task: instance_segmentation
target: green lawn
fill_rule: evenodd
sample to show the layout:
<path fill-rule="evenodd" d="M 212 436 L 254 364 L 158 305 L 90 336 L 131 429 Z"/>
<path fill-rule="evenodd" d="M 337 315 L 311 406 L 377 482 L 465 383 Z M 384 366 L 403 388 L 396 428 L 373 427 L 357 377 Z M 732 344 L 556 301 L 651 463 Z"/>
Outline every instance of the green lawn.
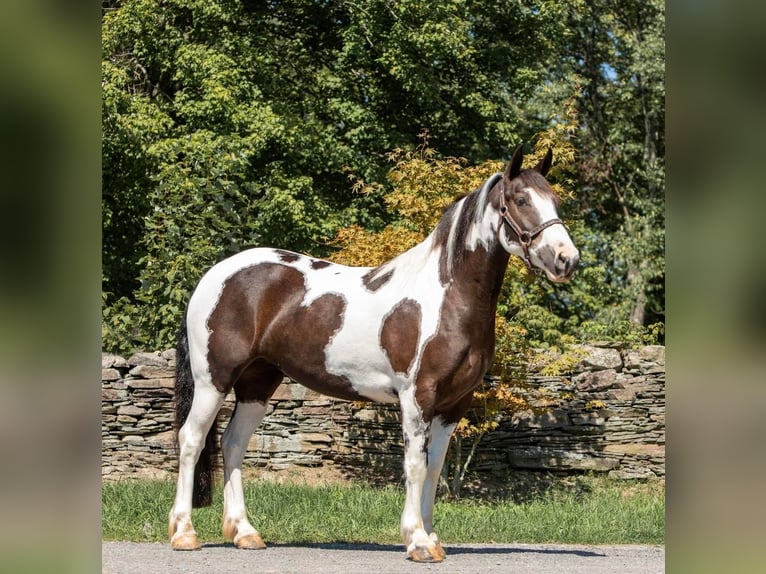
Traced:
<path fill-rule="evenodd" d="M 664 487 L 656 483 L 627 483 L 587 477 L 587 488 L 576 491 L 552 490 L 530 501 L 519 504 L 509 501 L 491 503 L 472 500 L 436 501 L 435 528 L 444 542 L 497 542 L 612 544 L 664 544 Z M 404 498 L 403 491 L 397 487 L 373 488 L 352 484 L 332 484 L 317 486 L 252 480 L 245 483 L 245 492 L 250 519 L 268 543 L 353 542 L 399 543 L 399 520 Z M 104 482 L 102 493 L 102 527 L 104 540 L 161 541 L 167 540 L 167 517 L 174 495 L 175 483 L 155 481 Z M 193 518 L 196 530 L 203 542 L 221 542 L 222 491 L 218 488 L 214 506 L 195 510 Z"/>

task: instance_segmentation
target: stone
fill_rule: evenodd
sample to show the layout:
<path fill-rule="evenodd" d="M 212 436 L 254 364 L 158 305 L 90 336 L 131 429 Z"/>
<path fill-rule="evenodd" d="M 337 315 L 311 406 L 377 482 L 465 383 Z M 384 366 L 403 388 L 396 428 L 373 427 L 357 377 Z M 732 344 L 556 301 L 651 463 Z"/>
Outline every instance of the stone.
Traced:
<path fill-rule="evenodd" d="M 126 379 L 125 382 L 127 387 L 131 389 L 154 389 L 163 388 L 174 389 L 175 385 L 175 378 L 165 378 L 163 379 Z"/>
<path fill-rule="evenodd" d="M 127 406 L 122 406 L 117 409 L 117 415 L 123 415 L 138 416 L 144 414 L 146 411 L 146 409 L 134 406 L 135 405 L 125 405 Z"/>
<path fill-rule="evenodd" d="M 172 430 L 158 433 L 146 437 L 146 441 L 152 444 L 156 444 L 161 445 L 167 448 L 174 448 L 175 444 L 175 432 Z"/>
<path fill-rule="evenodd" d="M 167 360 L 163 358 L 160 352 L 139 352 L 131 356 L 127 361 L 128 365 L 132 366 L 143 365 L 149 365 L 161 367 L 166 367 L 168 364 Z"/>
<path fill-rule="evenodd" d="M 641 365 L 641 357 L 638 351 L 634 350 L 630 350 L 625 353 L 624 358 L 624 368 L 627 370 L 635 371 L 640 369 Z"/>
<path fill-rule="evenodd" d="M 599 392 L 609 389 L 615 385 L 617 378 L 617 373 L 615 369 L 611 368 L 606 370 L 594 371 L 587 371 L 579 374 L 571 379 L 576 385 L 577 391 L 592 392 Z"/>
<path fill-rule="evenodd" d="M 582 412 L 570 414 L 570 419 L 573 425 L 590 425 L 603 426 L 606 421 L 606 416 L 602 409 L 598 411 Z"/>
<path fill-rule="evenodd" d="M 126 443 L 143 443 L 144 441 L 145 440 L 143 436 L 137 435 L 127 435 L 123 436 L 122 441 Z"/>
<path fill-rule="evenodd" d="M 122 399 L 126 396 L 123 391 L 107 388 L 102 388 L 102 405 L 104 401 L 109 402 L 117 401 Z"/>
<path fill-rule="evenodd" d="M 158 422 L 150 418 L 144 418 L 139 420 L 136 426 L 141 429 L 145 430 L 149 428 L 159 428 L 160 426 Z"/>
<path fill-rule="evenodd" d="M 302 433 L 299 435 L 303 442 L 312 443 L 332 443 L 333 441 L 332 437 L 329 434 L 312 432 Z"/>
<path fill-rule="evenodd" d="M 560 428 L 569 424 L 570 422 L 567 412 L 561 409 L 552 409 L 536 417 L 539 424 L 539 428 L 546 429 Z"/>
<path fill-rule="evenodd" d="M 322 406 L 304 406 L 296 408 L 294 412 L 296 416 L 309 417 L 323 417 L 328 415 L 331 411 L 330 407 Z"/>
<path fill-rule="evenodd" d="M 368 409 L 363 409 L 353 414 L 352 417 L 354 420 L 371 422 L 380 420 L 379 414 L 377 410 L 370 408 L 366 408 Z"/>
<path fill-rule="evenodd" d="M 115 368 L 113 369 L 126 368 L 129 366 L 125 359 L 116 355 L 103 353 L 102 356 L 102 369 Z"/>
<path fill-rule="evenodd" d="M 582 347 L 587 351 L 588 355 L 581 361 L 576 370 L 581 371 L 588 369 L 598 370 L 611 369 L 618 369 L 622 367 L 622 359 L 620 353 L 617 349 L 595 347 L 586 345 Z"/>
<path fill-rule="evenodd" d="M 607 453 L 611 453 L 621 455 L 633 455 L 631 456 L 644 455 L 654 457 L 665 457 L 665 445 L 649 444 L 611 444 L 609 445 L 605 445 L 603 451 Z"/>
<path fill-rule="evenodd" d="M 284 401 L 303 400 L 306 388 L 303 386 L 289 382 L 285 382 L 280 385 L 272 396 L 271 401 Z"/>
<path fill-rule="evenodd" d="M 164 351 L 160 354 L 161 357 L 169 362 L 175 363 L 176 359 L 176 349 L 172 348 Z"/>
<path fill-rule="evenodd" d="M 129 374 L 134 377 L 148 379 L 175 378 L 175 370 L 166 365 L 159 366 L 155 365 L 145 365 L 141 364 L 134 367 L 129 371 Z"/>
<path fill-rule="evenodd" d="M 114 381 L 119 380 L 123 377 L 118 370 L 114 368 L 102 368 L 102 372 L 101 381 Z"/>
<path fill-rule="evenodd" d="M 639 350 L 639 357 L 646 362 L 656 363 L 665 366 L 665 347 L 658 345 L 652 345 L 650 346 L 645 346 Z"/>
<path fill-rule="evenodd" d="M 278 436 L 262 436 L 254 435 L 249 442 L 248 446 L 248 450 L 259 450 L 268 453 L 276 454 L 289 452 L 294 453 L 302 451 L 301 443 L 297 436 L 282 437 Z"/>

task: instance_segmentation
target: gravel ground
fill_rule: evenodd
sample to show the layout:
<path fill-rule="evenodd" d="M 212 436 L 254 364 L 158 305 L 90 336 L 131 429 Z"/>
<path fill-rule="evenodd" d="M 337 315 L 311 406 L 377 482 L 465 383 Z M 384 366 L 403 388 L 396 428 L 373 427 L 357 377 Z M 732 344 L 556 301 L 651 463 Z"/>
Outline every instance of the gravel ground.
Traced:
<path fill-rule="evenodd" d="M 102 574 L 146 574 L 152 572 L 162 572 L 166 574 L 206 574 L 254 572 L 263 573 L 303 573 L 352 574 L 370 572 L 377 574 L 438 572 L 444 574 L 474 574 L 478 572 L 502 572 L 546 574 L 654 574 L 664 572 L 665 546 L 633 546 L 629 545 L 607 546 L 504 544 L 445 545 L 447 559 L 441 564 L 417 564 L 406 560 L 402 545 L 323 544 L 287 545 L 272 544 L 264 551 L 243 551 L 226 544 L 206 545 L 196 552 L 173 552 L 166 543 L 103 542 L 102 547 Z"/>

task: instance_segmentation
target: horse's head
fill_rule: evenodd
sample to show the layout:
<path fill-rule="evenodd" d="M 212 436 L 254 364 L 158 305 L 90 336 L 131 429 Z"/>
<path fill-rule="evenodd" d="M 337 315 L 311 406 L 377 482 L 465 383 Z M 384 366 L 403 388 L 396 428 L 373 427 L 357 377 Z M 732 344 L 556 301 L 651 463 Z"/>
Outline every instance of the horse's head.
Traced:
<path fill-rule="evenodd" d="M 524 259 L 528 267 L 543 270 L 552 282 L 565 282 L 571 278 L 579 262 L 579 253 L 557 213 L 558 199 L 545 178 L 552 162 L 552 150 L 548 151 L 547 155 L 532 169 L 521 170 L 523 155 L 521 145 L 516 150 L 503 176 L 499 210 L 500 214 L 498 238 L 505 250 Z"/>

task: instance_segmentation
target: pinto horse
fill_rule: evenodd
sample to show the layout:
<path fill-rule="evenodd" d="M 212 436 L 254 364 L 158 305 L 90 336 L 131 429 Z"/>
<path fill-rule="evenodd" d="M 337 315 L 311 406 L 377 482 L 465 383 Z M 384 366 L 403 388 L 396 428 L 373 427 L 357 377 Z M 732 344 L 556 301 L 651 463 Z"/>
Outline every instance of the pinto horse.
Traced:
<path fill-rule="evenodd" d="M 169 534 L 173 549 L 189 550 L 201 548 L 191 521 L 192 507 L 210 504 L 216 416 L 228 391 L 234 390 L 237 405 L 221 439 L 224 468 L 223 534 L 239 548 L 258 549 L 266 545 L 248 519 L 244 502 L 241 468 L 248 441 L 264 417 L 268 401 L 285 376 L 325 395 L 356 401 L 400 402 L 405 454 L 406 498 L 400 525 L 407 556 L 415 561 L 439 562 L 446 556 L 433 527 L 433 509 L 438 480 L 451 434 L 471 403 L 472 395 L 490 366 L 494 351 L 494 325 L 496 305 L 510 254 L 516 255 L 555 282 L 568 281 L 578 264 L 579 254 L 557 213 L 557 199 L 545 178 L 553 159 L 551 150 L 535 168 L 522 170 L 522 152 L 519 146 L 504 173 L 494 174 L 478 189 L 449 205 L 437 227 L 423 242 L 376 268 L 349 267 L 279 249 L 256 248 L 241 252 L 215 265 L 204 275 L 190 299 L 179 336 L 176 389 L 176 428 L 178 432 L 179 464 L 176 498 L 169 515 Z"/>

